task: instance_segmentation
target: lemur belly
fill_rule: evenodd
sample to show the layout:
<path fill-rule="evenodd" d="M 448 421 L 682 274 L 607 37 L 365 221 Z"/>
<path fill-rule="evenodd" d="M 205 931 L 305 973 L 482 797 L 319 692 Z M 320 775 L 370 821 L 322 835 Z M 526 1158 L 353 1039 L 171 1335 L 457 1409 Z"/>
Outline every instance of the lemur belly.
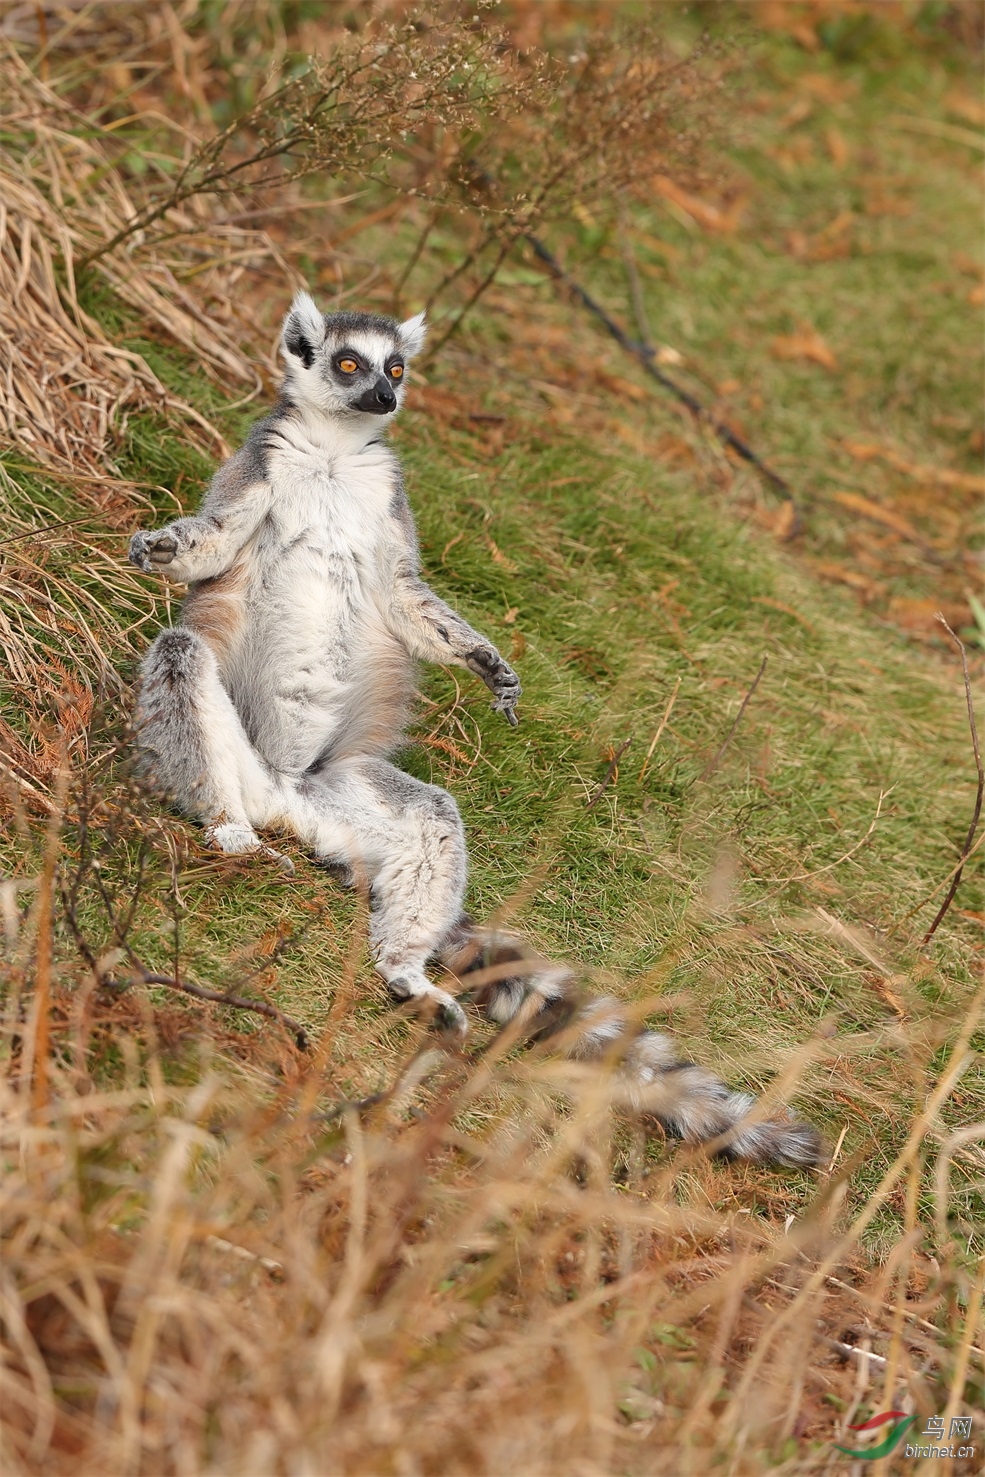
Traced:
<path fill-rule="evenodd" d="M 402 727 L 413 680 L 413 661 L 381 619 L 374 580 L 380 563 L 373 548 L 383 509 L 367 507 L 360 488 L 336 476 L 292 478 L 253 541 L 247 563 L 251 573 L 243 597 L 243 624 L 226 664 L 226 683 L 249 736 L 261 755 L 279 770 L 299 774 L 323 758 L 352 753 L 380 753 L 393 747 Z"/>

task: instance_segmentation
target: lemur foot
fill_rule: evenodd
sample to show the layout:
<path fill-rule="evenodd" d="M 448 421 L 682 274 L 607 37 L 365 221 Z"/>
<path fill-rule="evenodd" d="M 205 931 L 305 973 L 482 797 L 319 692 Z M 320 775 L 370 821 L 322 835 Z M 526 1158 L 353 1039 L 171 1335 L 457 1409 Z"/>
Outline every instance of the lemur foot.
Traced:
<path fill-rule="evenodd" d="M 252 827 L 244 823 L 223 823 L 206 828 L 206 836 L 208 843 L 225 854 L 230 855 L 257 854 L 275 862 L 289 876 L 294 874 L 295 868 L 291 859 L 263 843 Z"/>
<path fill-rule="evenodd" d="M 386 980 L 386 987 L 392 1001 L 396 1004 L 429 1002 L 432 1008 L 432 1023 L 439 1034 L 461 1041 L 469 1031 L 465 1013 L 453 996 L 433 985 L 423 977 L 419 980 L 410 975 L 395 975 Z"/>

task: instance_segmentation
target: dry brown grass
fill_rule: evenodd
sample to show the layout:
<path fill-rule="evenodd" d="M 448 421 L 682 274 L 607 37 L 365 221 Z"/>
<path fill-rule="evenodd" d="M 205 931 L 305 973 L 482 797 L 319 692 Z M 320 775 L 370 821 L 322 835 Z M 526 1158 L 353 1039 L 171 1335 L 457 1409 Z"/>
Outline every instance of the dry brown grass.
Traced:
<path fill-rule="evenodd" d="M 5 1394 L 4 1470 L 13 1473 L 418 1473 L 707 1472 L 727 1456 L 733 1472 L 821 1470 L 828 1450 L 799 1451 L 863 1406 L 961 1414 L 981 1373 L 980 1276 L 919 1250 L 918 1187 L 927 1138 L 937 1138 L 939 1257 L 947 1250 L 947 1165 L 969 1132 L 941 1136 L 939 1113 L 965 1071 L 985 992 L 975 998 L 935 1081 L 915 1068 L 911 1131 L 871 1199 L 844 1220 L 845 1167 L 824 1175 L 810 1205 L 761 1172 L 731 1169 L 734 1200 L 722 1208 L 721 1174 L 701 1154 L 654 1161 L 614 1104 L 606 1077 L 538 1054 L 449 1057 L 415 1032 L 382 1102 L 324 1116 L 325 1073 L 354 1002 L 354 980 L 339 992 L 329 1025 L 307 1060 L 272 1037 L 254 1040 L 238 1070 L 207 1033 L 200 1040 L 192 1085 L 167 1080 L 182 1025 L 132 992 L 115 1000 L 104 961 L 69 989 L 48 969 L 52 866 L 42 866 L 29 916 L 21 917 L 6 882 L 9 964 L 3 1084 Z M 876 1277 L 866 1273 L 859 1240 L 882 1207 L 898 1199 L 904 1232 Z M 742 1191 L 754 1175 L 772 1202 L 771 1217 L 750 1216 Z M 110 1078 L 96 1064 L 115 1043 L 123 1058 Z M 949 1309 L 956 1336 L 945 1341 L 939 1318 Z M 780 1092 L 791 1088 L 803 1064 L 793 1060 Z"/>
<path fill-rule="evenodd" d="M 15 52 L 4 57 L 0 122 L 9 142 L 0 156 L 0 328 L 7 353 L 0 394 L 8 444 L 16 458 L 0 466 L 5 508 L 0 574 L 4 597 L 0 635 L 9 686 L 17 693 L 19 724 L 0 718 L 0 733 L 16 784 L 30 803 L 47 807 L 56 757 L 48 722 L 57 712 L 69 753 L 86 744 L 95 699 L 118 702 L 124 693 L 119 662 L 143 647 L 142 629 L 156 609 L 142 584 L 120 559 L 119 539 L 142 507 L 151 516 L 151 490 L 121 476 L 117 460 L 131 416 L 153 414 L 168 431 L 213 457 L 229 448 L 204 414 L 165 387 L 144 357 L 116 343 L 79 303 L 74 265 L 80 253 L 134 212 L 122 176 L 102 147 L 99 129 L 82 129 L 77 111 L 36 77 Z M 118 256 L 104 258 L 94 269 L 111 292 L 137 314 L 150 332 L 183 347 L 228 388 L 261 387 L 255 365 L 204 306 L 177 282 L 167 259 L 136 265 Z M 206 285 L 234 291 L 236 262 L 251 251 L 270 254 L 272 246 L 232 227 L 219 230 L 215 251 L 234 255 L 232 273 L 221 279 L 221 260 Z M 20 466 L 51 475 L 57 504 L 68 490 L 74 517 L 44 517 L 21 487 Z M 87 569 L 84 582 L 75 577 L 80 554 Z M 106 189 L 92 190 L 92 179 L 106 179 Z"/>
<path fill-rule="evenodd" d="M 107 473 L 114 473 L 112 449 L 125 429 L 127 412 L 148 408 L 173 410 L 196 430 L 208 450 L 222 449 L 222 439 L 195 408 L 169 394 L 141 357 L 110 342 L 98 323 L 79 306 L 74 267 L 79 254 L 135 211 L 119 174 L 100 147 L 98 132 L 82 133 L 76 111 L 35 77 L 15 53 L 4 58 L 4 83 L 0 122 L 12 141 L 0 160 L 0 306 L 9 359 L 0 394 L 8 437 L 36 464 L 96 485 L 91 502 L 106 516 Z M 113 292 L 168 338 L 192 351 L 205 369 L 223 373 L 227 379 L 256 386 L 256 372 L 245 354 L 177 283 L 163 260 L 155 272 L 137 271 L 115 258 L 103 261 L 99 268 Z M 111 187 L 94 194 L 88 181 L 104 173 Z"/>

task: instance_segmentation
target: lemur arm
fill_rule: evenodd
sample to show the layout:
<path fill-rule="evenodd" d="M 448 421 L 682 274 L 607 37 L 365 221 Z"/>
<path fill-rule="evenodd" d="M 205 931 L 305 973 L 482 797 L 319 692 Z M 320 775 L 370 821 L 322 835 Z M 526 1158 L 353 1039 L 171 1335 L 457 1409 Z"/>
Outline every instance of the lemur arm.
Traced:
<path fill-rule="evenodd" d="M 260 525 L 271 504 L 273 494 L 261 459 L 249 442 L 217 471 L 197 515 L 178 519 L 159 530 L 135 533 L 129 543 L 128 558 L 139 568 L 149 573 L 162 573 L 170 580 L 185 583 L 216 577 L 228 569 L 238 552 Z"/>
<path fill-rule="evenodd" d="M 402 547 L 392 569 L 389 594 L 389 618 L 393 631 L 415 657 L 438 664 L 465 666 L 481 679 L 494 695 L 493 710 L 503 713 L 512 727 L 518 724 L 515 708 L 522 691 L 518 676 L 489 640 L 478 632 L 432 591 L 419 575 L 416 539 L 409 510 L 405 503 L 398 516 Z"/>

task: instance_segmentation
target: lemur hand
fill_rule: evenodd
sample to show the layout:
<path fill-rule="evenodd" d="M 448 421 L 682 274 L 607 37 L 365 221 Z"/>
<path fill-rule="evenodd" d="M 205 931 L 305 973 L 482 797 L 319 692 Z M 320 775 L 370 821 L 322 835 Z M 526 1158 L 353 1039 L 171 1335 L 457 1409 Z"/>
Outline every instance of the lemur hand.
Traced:
<path fill-rule="evenodd" d="M 516 673 L 503 659 L 493 646 L 475 648 L 466 655 L 466 664 L 487 685 L 494 695 L 493 711 L 502 712 L 512 727 L 519 725 L 515 709 L 522 691 L 519 679 Z"/>
<path fill-rule="evenodd" d="M 173 562 L 178 550 L 177 541 L 168 528 L 156 531 L 135 533 L 129 542 L 128 557 L 131 562 L 143 571 L 150 573 L 157 572 Z"/>

